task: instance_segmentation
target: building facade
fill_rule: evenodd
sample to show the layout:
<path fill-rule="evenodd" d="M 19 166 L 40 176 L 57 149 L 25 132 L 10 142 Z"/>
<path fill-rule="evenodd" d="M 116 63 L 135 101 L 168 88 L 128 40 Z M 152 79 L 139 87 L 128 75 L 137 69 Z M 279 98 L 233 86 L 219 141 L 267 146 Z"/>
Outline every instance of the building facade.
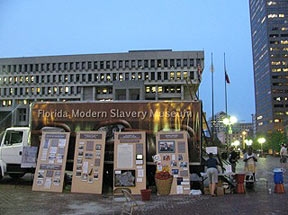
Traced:
<path fill-rule="evenodd" d="M 288 0 L 250 0 L 250 16 L 254 72 L 255 99 L 256 109 L 256 113 L 255 118 L 257 133 L 263 133 L 275 131 L 283 131 L 285 121 L 287 120 L 288 114 L 288 32 Z"/>
<path fill-rule="evenodd" d="M 39 101 L 76 101 L 131 100 L 191 100 L 191 89 L 198 89 L 201 79 L 201 75 L 204 64 L 204 51 L 173 51 L 169 49 L 167 50 L 155 50 L 131 51 L 124 53 L 91 54 L 81 55 L 10 58 L 4 58 L 0 59 L 0 123 L 2 128 L 10 126 L 21 126 L 28 125 L 29 121 L 29 106 L 32 102 Z"/>

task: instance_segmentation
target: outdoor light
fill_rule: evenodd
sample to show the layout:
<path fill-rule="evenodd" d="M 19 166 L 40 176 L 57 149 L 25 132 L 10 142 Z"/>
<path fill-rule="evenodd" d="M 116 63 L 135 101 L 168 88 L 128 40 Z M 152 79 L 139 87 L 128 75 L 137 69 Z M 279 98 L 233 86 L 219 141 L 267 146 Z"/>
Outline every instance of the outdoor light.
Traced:
<path fill-rule="evenodd" d="M 247 146 L 251 146 L 253 142 L 250 138 L 249 140 L 247 139 L 246 138 L 245 142 Z"/>
<path fill-rule="evenodd" d="M 237 122 L 237 118 L 233 116 L 228 116 L 223 119 L 223 123 L 227 128 L 225 141 L 227 145 L 228 148 L 227 136 L 228 134 L 232 134 L 232 128 L 231 126 L 235 123 Z"/>
<path fill-rule="evenodd" d="M 260 143 L 261 147 L 261 155 L 263 151 L 263 143 L 267 142 L 265 141 L 267 140 L 263 137 L 259 137 L 261 138 L 258 138 L 258 142 Z"/>
<path fill-rule="evenodd" d="M 235 140 L 235 141 L 231 143 L 231 145 L 237 148 L 240 144 L 240 141 L 239 140 Z"/>

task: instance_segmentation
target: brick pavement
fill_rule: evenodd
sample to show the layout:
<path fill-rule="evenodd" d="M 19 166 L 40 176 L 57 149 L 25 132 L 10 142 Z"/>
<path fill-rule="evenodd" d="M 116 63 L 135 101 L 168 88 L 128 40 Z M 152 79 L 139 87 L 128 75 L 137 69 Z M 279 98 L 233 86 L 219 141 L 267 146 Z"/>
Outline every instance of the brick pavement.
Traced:
<path fill-rule="evenodd" d="M 287 184 L 288 178 L 288 172 L 284 172 L 284 180 L 286 193 L 282 194 L 274 193 L 269 194 L 266 184 L 261 181 L 256 182 L 254 191 L 246 189 L 246 194 L 228 194 L 223 196 L 211 197 L 209 195 L 189 196 L 159 196 L 152 194 L 151 200 L 146 202 L 144 209 L 145 214 L 165 215 L 170 213 L 173 214 L 203 214 L 207 215 L 212 214 L 250 214 L 288 214 L 288 195 L 287 197 L 288 188 Z M 111 195 L 76 194 L 65 191 L 62 193 L 36 192 L 32 192 L 31 182 L 30 178 L 16 182 L 7 179 L 0 183 L 0 215 L 12 215 L 16 214 L 39 215 L 53 215 L 57 214 L 62 215 L 75 214 L 88 215 L 97 214 L 101 215 L 112 214 L 120 214 L 122 203 L 114 201 Z M 259 161 L 257 176 L 268 179 L 268 187 L 274 189 L 273 174 L 273 168 L 278 166 L 278 158 L 261 158 Z M 240 162 L 236 170 L 241 171 L 242 165 Z M 135 196 L 136 199 L 140 200 L 142 196 Z"/>

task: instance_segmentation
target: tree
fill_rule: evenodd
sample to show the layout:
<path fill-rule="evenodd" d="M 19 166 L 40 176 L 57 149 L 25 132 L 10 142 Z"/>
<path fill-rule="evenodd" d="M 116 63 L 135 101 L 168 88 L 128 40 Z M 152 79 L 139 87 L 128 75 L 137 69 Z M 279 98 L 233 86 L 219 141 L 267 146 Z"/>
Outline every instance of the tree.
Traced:
<path fill-rule="evenodd" d="M 286 143 L 287 142 L 287 138 L 284 132 L 274 131 L 272 133 L 267 135 L 267 144 L 268 148 L 273 150 L 274 151 L 279 151 L 282 143 Z"/>

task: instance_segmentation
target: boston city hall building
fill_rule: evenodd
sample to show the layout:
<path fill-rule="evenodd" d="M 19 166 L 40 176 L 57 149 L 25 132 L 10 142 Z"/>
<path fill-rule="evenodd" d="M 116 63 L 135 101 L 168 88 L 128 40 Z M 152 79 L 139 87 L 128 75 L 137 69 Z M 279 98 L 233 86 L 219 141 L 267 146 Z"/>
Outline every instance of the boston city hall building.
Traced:
<path fill-rule="evenodd" d="M 29 122 L 29 107 L 32 102 L 39 101 L 63 102 L 68 101 L 105 101 L 128 100 L 191 100 L 198 88 L 201 81 L 201 75 L 204 64 L 204 51 L 173 51 L 169 49 L 167 50 L 138 50 L 121 53 L 90 54 L 72 55 L 7 58 L 0 58 L 0 113 L 1 129 L 10 126 L 26 126 Z M 194 94 L 190 93 L 194 90 Z"/>

